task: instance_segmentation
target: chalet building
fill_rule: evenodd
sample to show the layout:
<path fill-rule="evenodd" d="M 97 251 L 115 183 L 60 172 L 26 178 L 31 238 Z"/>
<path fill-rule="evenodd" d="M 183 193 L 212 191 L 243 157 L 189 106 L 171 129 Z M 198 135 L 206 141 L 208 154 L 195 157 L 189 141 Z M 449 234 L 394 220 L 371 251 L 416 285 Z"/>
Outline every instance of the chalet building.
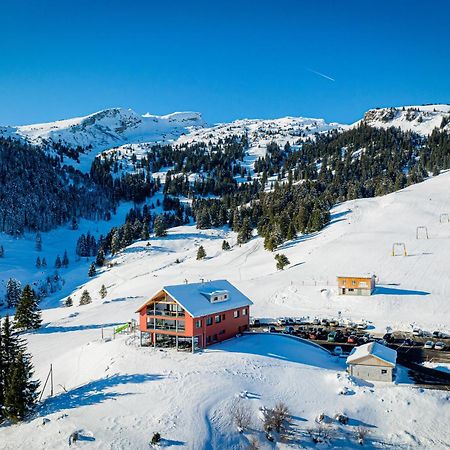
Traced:
<path fill-rule="evenodd" d="M 141 346 L 146 342 L 154 346 L 172 346 L 178 348 L 188 348 L 194 351 L 199 348 L 204 348 L 212 344 L 226 340 L 248 329 L 249 323 L 251 301 L 228 281 L 224 280 L 217 280 L 208 282 L 164 286 L 136 311 L 139 315 L 139 326 L 141 334 Z"/>
<path fill-rule="evenodd" d="M 375 275 L 364 275 L 360 276 L 337 276 L 339 295 L 371 295 L 375 288 Z"/>
<path fill-rule="evenodd" d="M 376 342 L 371 342 L 358 347 L 355 347 L 347 358 L 347 370 L 350 375 L 366 380 L 375 381 L 393 381 L 394 377 L 394 371 L 396 366 L 397 352 L 390 348 Z"/>

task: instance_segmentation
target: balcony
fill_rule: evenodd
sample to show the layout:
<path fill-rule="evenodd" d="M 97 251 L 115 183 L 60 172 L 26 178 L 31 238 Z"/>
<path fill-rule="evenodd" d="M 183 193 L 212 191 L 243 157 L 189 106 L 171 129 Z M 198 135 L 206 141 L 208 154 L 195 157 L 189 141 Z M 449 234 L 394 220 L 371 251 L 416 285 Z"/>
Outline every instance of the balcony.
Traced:
<path fill-rule="evenodd" d="M 174 320 L 154 319 L 147 319 L 147 329 L 150 330 L 173 331 L 171 332 L 185 332 L 185 322 L 181 320 Z"/>
<path fill-rule="evenodd" d="M 185 311 L 183 310 L 172 310 L 167 308 L 161 309 L 163 308 L 147 308 L 147 316 L 161 316 L 177 318 L 184 318 L 185 316 Z"/>

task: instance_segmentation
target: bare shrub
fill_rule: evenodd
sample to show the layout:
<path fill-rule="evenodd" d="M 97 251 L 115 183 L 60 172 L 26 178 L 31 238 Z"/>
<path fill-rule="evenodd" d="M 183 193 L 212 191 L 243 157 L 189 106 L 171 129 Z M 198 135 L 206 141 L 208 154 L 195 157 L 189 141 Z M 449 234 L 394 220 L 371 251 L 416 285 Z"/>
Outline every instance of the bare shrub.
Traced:
<path fill-rule="evenodd" d="M 260 450 L 259 443 L 256 437 L 252 437 L 247 448 L 247 450 Z"/>
<path fill-rule="evenodd" d="M 357 427 L 355 431 L 355 436 L 357 441 L 360 445 L 364 445 L 365 440 L 368 434 L 369 434 L 369 430 L 367 428 L 363 427 Z"/>
<path fill-rule="evenodd" d="M 249 409 L 245 407 L 241 399 L 236 399 L 231 408 L 231 415 L 233 422 L 241 433 L 245 430 L 248 429 L 251 424 L 251 413 Z"/>
<path fill-rule="evenodd" d="M 263 427 L 266 434 L 270 434 L 272 430 L 276 431 L 281 437 L 285 437 L 288 428 L 290 415 L 289 410 L 287 406 L 284 402 L 278 402 L 273 409 L 268 409 L 264 411 L 264 423 Z"/>
<path fill-rule="evenodd" d="M 310 427 L 307 431 L 313 441 L 313 442 L 318 443 L 326 442 L 331 440 L 334 434 L 334 430 L 327 424 L 323 423 L 319 423 L 314 427 Z"/>

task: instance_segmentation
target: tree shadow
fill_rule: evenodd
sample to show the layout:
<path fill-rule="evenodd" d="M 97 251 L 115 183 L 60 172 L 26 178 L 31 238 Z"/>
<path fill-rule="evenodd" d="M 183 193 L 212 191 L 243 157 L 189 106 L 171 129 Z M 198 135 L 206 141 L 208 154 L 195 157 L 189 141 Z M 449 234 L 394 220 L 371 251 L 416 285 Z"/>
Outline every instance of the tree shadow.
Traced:
<path fill-rule="evenodd" d="M 38 329 L 32 332 L 35 334 L 44 334 L 66 332 L 83 331 L 95 329 L 105 328 L 118 326 L 124 324 L 120 322 L 116 323 L 94 324 L 90 325 L 66 326 L 68 327 L 62 326 L 51 326 L 45 325 Z"/>
<path fill-rule="evenodd" d="M 392 287 L 377 286 L 374 291 L 372 295 L 393 295 L 410 296 L 414 295 L 421 296 L 429 295 L 430 293 L 425 291 L 411 290 L 390 288 Z"/>
<path fill-rule="evenodd" d="M 46 399 L 43 404 L 39 412 L 41 416 L 59 412 L 63 410 L 71 409 L 98 404 L 113 399 L 134 394 L 129 392 L 125 393 L 107 392 L 107 390 L 120 385 L 129 384 L 139 384 L 160 379 L 162 375 L 146 374 L 117 374 L 110 377 L 104 378 L 90 382 L 82 386 Z"/>
<path fill-rule="evenodd" d="M 182 441 L 174 440 L 163 438 L 162 438 L 160 442 L 160 445 L 163 447 L 176 446 L 185 446 L 186 444 L 186 442 Z"/>

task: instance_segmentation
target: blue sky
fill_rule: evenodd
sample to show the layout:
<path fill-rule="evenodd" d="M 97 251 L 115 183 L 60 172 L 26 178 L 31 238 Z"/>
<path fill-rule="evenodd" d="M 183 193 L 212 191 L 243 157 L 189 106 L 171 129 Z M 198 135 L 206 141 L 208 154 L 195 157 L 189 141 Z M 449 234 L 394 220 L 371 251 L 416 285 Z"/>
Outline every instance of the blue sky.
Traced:
<path fill-rule="evenodd" d="M 427 2 L 419 1 L 263 1 L 128 1 L 104 0 L 48 1 L 0 1 L 2 19 L 0 29 L 0 124 L 22 124 L 84 115 L 104 108 L 119 106 L 157 114 L 188 110 L 200 111 L 209 123 L 247 117 L 270 118 L 292 115 L 318 117 L 346 123 L 356 121 L 368 108 L 395 105 L 450 102 L 450 4 L 447 0 Z"/>

